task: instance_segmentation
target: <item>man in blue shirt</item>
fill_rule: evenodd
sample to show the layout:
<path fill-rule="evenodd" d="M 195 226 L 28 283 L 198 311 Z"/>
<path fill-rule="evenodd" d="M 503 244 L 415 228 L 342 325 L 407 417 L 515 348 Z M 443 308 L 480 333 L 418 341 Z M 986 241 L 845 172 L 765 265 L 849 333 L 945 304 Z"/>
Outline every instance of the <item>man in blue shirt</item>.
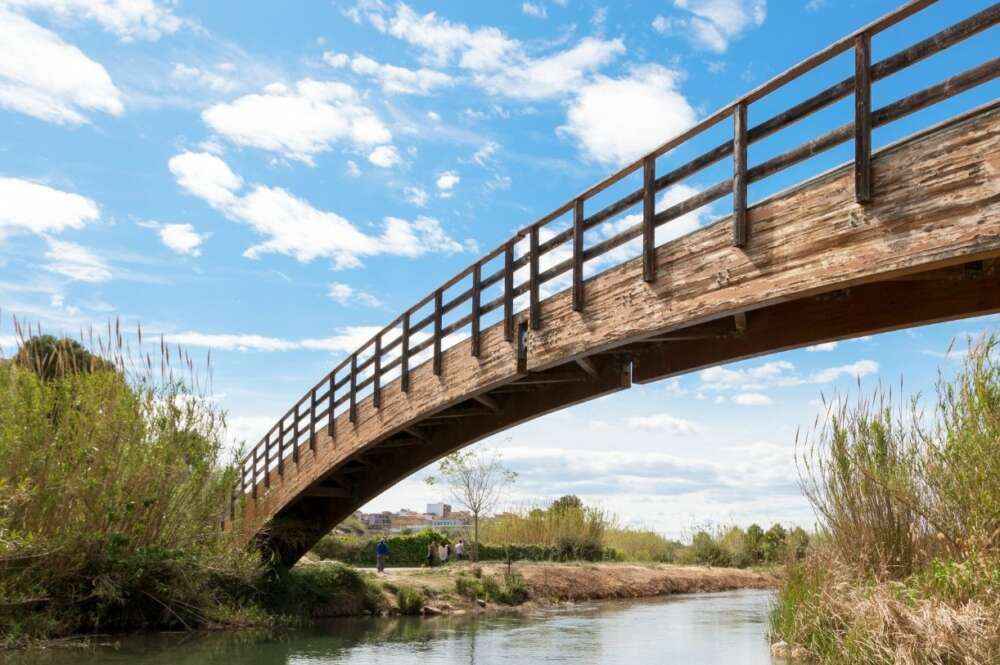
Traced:
<path fill-rule="evenodd" d="M 376 547 L 377 572 L 381 573 L 384 572 L 385 562 L 389 552 L 388 547 L 384 539 L 380 539 Z"/>

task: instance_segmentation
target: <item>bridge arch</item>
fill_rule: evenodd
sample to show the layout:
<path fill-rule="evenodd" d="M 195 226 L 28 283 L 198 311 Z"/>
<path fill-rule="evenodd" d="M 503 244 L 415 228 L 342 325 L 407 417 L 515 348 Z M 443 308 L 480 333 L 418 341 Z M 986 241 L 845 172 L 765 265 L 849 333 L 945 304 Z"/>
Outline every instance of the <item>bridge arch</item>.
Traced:
<path fill-rule="evenodd" d="M 870 63 L 871 38 L 931 4 L 933 0 L 914 0 L 779 75 L 525 228 L 399 316 L 309 390 L 245 457 L 224 526 L 235 525 L 290 566 L 329 529 L 383 490 L 448 453 L 527 420 L 602 395 L 715 364 L 858 335 L 1000 311 L 1000 274 L 993 262 L 1000 254 L 1000 99 L 873 153 L 870 131 L 1000 75 L 1000 57 L 875 110 L 870 107 L 871 84 L 1000 22 L 1000 2 L 878 63 Z M 855 55 L 856 74 L 754 127 L 747 127 L 747 106 L 831 58 L 852 49 Z M 799 147 L 751 167 L 746 160 L 747 146 L 851 94 L 855 99 L 855 119 Z M 748 207 L 748 185 L 853 139 L 856 159 Z M 734 175 L 665 210 L 655 210 L 656 193 L 711 165 L 731 158 Z M 656 228 L 731 193 L 733 213 L 681 238 L 658 244 Z M 732 122 L 733 138 L 695 159 L 661 173 L 673 149 L 721 122 Z M 586 232 L 637 207 L 639 221 L 621 232 L 588 245 Z M 642 175 L 642 186 L 593 213 L 586 203 L 628 177 Z M 636 247 L 637 257 L 620 256 L 622 247 Z"/>

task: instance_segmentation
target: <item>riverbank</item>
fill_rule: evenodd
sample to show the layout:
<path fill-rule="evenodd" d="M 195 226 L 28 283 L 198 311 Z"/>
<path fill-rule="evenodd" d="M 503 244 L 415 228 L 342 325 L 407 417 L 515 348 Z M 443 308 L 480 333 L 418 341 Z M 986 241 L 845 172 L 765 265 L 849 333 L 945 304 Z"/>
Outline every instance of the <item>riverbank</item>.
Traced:
<path fill-rule="evenodd" d="M 386 614 L 440 614 L 507 610 L 586 601 L 643 598 L 671 595 L 744 589 L 772 589 L 778 586 L 779 578 L 770 572 L 741 569 L 644 563 L 578 563 L 516 562 L 509 567 L 501 563 L 475 564 L 464 562 L 433 568 L 391 568 L 380 574 L 371 569 L 356 569 L 366 580 L 369 589 L 379 589 L 385 602 L 379 607 L 350 600 L 340 604 L 321 603 L 315 607 L 314 617 L 377 613 Z M 301 563 L 292 574 L 316 575 L 325 569 L 342 570 L 340 564 L 322 561 Z"/>

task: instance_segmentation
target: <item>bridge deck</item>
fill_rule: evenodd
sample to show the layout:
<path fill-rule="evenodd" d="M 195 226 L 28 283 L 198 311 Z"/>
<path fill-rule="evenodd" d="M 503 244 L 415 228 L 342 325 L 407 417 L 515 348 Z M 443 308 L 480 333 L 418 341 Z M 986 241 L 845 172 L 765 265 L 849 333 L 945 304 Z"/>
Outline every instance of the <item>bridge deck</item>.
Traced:
<path fill-rule="evenodd" d="M 745 106 L 793 77 L 786 73 L 727 107 L 735 125 L 734 140 L 665 175 L 656 176 L 656 158 L 667 153 L 670 143 L 574 199 L 483 258 L 399 318 L 307 393 L 279 422 L 245 462 L 239 490 L 226 520 L 291 564 L 325 532 L 380 491 L 449 452 L 542 414 L 643 382 L 726 361 L 844 337 L 1000 310 L 1000 277 L 992 262 L 1000 253 L 1000 101 L 987 105 L 872 154 L 869 129 L 999 75 L 997 59 L 876 111 L 865 106 L 870 82 L 998 22 L 998 4 L 874 66 L 866 60 L 871 34 L 931 3 L 917 0 L 809 60 L 810 68 L 847 48 L 855 48 L 860 73 L 754 128 L 745 127 Z M 746 168 L 745 145 L 854 91 L 858 105 L 857 121 L 756 167 Z M 853 137 L 858 148 L 856 160 L 747 208 L 745 185 Z M 734 177 L 666 211 L 653 210 L 655 192 L 726 156 L 734 156 Z M 655 228 L 731 191 L 734 213 L 681 238 L 656 246 Z M 644 172 L 644 188 L 585 218 L 584 201 L 638 169 Z M 642 224 L 587 248 L 584 232 L 638 204 L 643 204 Z M 585 264 L 629 242 L 642 243 L 640 255 L 587 280 Z M 540 286 L 567 272 L 569 288 L 543 300 Z M 573 225 L 543 238 L 539 229 L 570 212 Z M 498 324 L 479 330 L 485 313 L 503 310 Z M 470 336 L 445 350 L 442 342 L 465 328 Z M 490 287 L 500 287 L 500 298 L 481 302 Z M 514 245 L 526 241 L 528 252 L 515 258 Z M 468 284 L 465 290 L 446 302 L 443 294 Z M 573 246 L 566 259 L 556 252 L 567 241 Z M 484 270 L 494 260 L 504 261 L 498 273 Z M 528 299 L 526 310 L 515 311 L 516 298 Z M 418 321 L 419 308 L 430 305 L 431 313 Z M 789 71 L 796 76 L 809 68 L 801 65 Z M 446 313 L 460 318 L 445 326 Z"/>

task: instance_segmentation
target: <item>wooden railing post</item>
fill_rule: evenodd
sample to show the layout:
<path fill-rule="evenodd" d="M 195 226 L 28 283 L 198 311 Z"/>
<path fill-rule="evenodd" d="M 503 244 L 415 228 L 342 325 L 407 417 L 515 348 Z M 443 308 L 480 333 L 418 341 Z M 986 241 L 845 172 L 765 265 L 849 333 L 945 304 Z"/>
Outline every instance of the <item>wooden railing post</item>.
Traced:
<path fill-rule="evenodd" d="M 643 280 L 648 283 L 654 282 L 656 278 L 655 250 L 655 158 L 651 155 L 645 158 L 643 162 L 643 225 L 642 229 L 643 263 Z"/>
<path fill-rule="evenodd" d="M 738 247 L 745 247 L 748 241 L 747 206 L 747 105 L 745 101 L 739 101 L 734 110 L 734 129 L 733 162 L 734 166 L 733 185 L 733 217 L 734 227 L 733 244 Z"/>
<path fill-rule="evenodd" d="M 375 409 L 380 409 L 381 405 L 381 332 L 375 335 L 374 348 L 373 371 L 373 387 L 372 402 Z"/>
<path fill-rule="evenodd" d="M 401 372 L 400 376 L 401 382 L 401 391 L 406 394 L 409 390 L 409 355 L 410 333 L 410 312 L 408 311 L 403 314 L 402 325 L 401 352 L 400 364 L 401 362 Z"/>
<path fill-rule="evenodd" d="M 251 477 L 250 481 L 252 485 L 251 493 L 254 500 L 256 501 L 258 497 L 258 492 L 257 471 L 260 460 L 259 449 L 254 451 L 252 456 L 251 471 Z"/>
<path fill-rule="evenodd" d="M 351 355 L 351 366 L 349 404 L 349 419 L 352 424 L 356 424 L 357 416 L 357 402 L 356 398 L 357 388 L 357 352 Z"/>
<path fill-rule="evenodd" d="M 855 38 L 855 79 L 854 83 L 855 109 L 855 197 L 857 202 L 862 204 L 870 202 L 872 194 L 871 179 L 871 139 L 872 127 L 871 104 L 871 61 L 870 33 L 865 32 Z"/>
<path fill-rule="evenodd" d="M 529 258 L 530 272 L 529 277 L 530 281 L 529 286 L 529 312 L 530 328 L 533 330 L 541 329 L 539 287 L 539 230 L 537 225 L 531 227 L 529 237 Z"/>
<path fill-rule="evenodd" d="M 504 334 L 504 339 L 508 342 L 514 342 L 513 294 L 513 281 L 514 277 L 513 256 L 514 241 L 512 240 L 507 243 L 504 252 L 503 300 Z"/>
<path fill-rule="evenodd" d="M 473 265 L 472 282 L 471 309 L 471 355 L 476 358 L 479 358 L 481 350 L 480 337 L 480 318 L 481 296 L 481 264 L 478 262 Z"/>
<path fill-rule="evenodd" d="M 294 408 L 293 423 L 293 460 L 298 468 L 299 463 L 299 440 L 301 432 L 300 429 L 300 413 L 299 409 L 302 401 L 296 403 Z"/>
<path fill-rule="evenodd" d="M 440 376 L 442 372 L 441 341 L 443 298 L 442 290 L 438 289 L 435 293 L 434 298 L 433 342 L 433 372 L 435 376 Z"/>
<path fill-rule="evenodd" d="M 284 453 L 286 432 L 285 417 L 283 416 L 279 422 L 279 434 L 278 457 L 278 465 L 279 475 L 283 480 L 284 472 Z"/>
<path fill-rule="evenodd" d="M 264 480 L 265 488 L 270 488 L 270 458 L 271 436 L 274 432 L 274 428 L 272 428 L 265 437 L 264 442 Z"/>
<path fill-rule="evenodd" d="M 330 373 L 329 378 L 328 403 L 328 433 L 332 440 L 336 440 L 335 411 L 335 397 L 336 371 Z"/>
<path fill-rule="evenodd" d="M 584 303 L 583 272 L 584 232 L 584 201 L 581 197 L 574 201 L 573 251 L 572 284 L 572 309 L 578 312 L 582 311 Z"/>
<path fill-rule="evenodd" d="M 317 399 L 317 391 L 314 387 L 310 394 L 310 419 L 309 426 L 310 448 L 314 453 L 316 449 L 316 434 L 315 430 Z"/>

